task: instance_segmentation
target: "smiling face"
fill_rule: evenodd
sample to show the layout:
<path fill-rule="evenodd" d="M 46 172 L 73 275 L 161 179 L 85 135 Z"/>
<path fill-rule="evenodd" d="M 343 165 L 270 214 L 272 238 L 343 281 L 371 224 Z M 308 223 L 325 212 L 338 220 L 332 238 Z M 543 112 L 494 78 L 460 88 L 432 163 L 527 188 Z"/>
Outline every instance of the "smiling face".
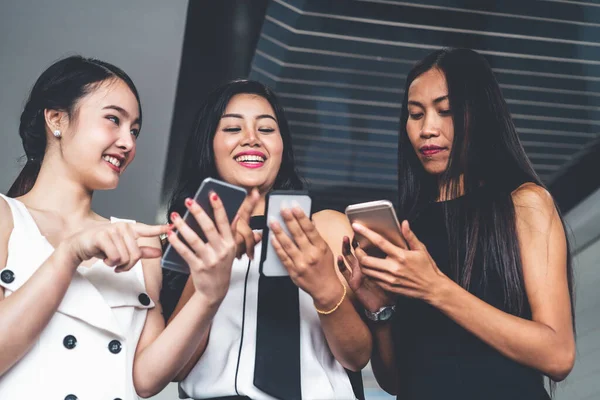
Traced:
<path fill-rule="evenodd" d="M 274 111 L 269 102 L 263 97 L 253 94 L 237 94 L 231 98 L 221 118 L 214 137 L 213 145 L 216 168 L 220 177 L 229 183 L 249 189 L 256 187 L 263 193 L 267 192 L 273 187 L 281 165 L 283 150 L 283 143 Z"/>
<path fill-rule="evenodd" d="M 77 102 L 70 120 L 62 118 L 60 125 L 62 136 L 60 140 L 60 155 L 68 173 L 73 178 L 83 183 L 86 188 L 93 190 L 114 189 L 118 184 L 120 176 L 135 157 L 136 147 L 136 141 L 140 128 L 138 101 L 125 82 L 119 79 L 110 79 L 99 84 Z M 50 111 L 46 110 L 47 118 Z M 48 127 L 53 130 L 52 126 Z"/>
<path fill-rule="evenodd" d="M 454 137 L 454 126 L 449 102 L 447 84 L 444 74 L 439 70 L 434 68 L 418 76 L 411 84 L 409 88 L 407 105 L 409 114 L 406 125 L 406 130 L 412 146 L 424 168 L 429 174 L 438 175 L 444 172 L 447 168 Z"/>

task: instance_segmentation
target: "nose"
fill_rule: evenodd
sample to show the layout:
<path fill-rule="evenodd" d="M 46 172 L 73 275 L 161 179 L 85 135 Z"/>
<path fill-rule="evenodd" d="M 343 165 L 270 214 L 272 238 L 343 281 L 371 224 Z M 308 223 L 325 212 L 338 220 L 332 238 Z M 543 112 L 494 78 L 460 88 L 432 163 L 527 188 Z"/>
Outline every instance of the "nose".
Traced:
<path fill-rule="evenodd" d="M 438 137 L 440 134 L 440 122 L 438 118 L 430 113 L 424 117 L 422 128 L 420 134 L 421 138 L 428 139 L 434 137 Z"/>
<path fill-rule="evenodd" d="M 134 148 L 135 144 L 135 139 L 133 134 L 131 134 L 129 130 L 124 130 L 124 134 L 123 132 L 119 137 L 119 138 L 115 144 L 118 148 L 126 152 L 129 152 Z"/>
<path fill-rule="evenodd" d="M 253 126 L 248 126 L 245 130 L 244 128 L 244 133 L 241 144 L 244 145 L 253 147 L 260 146 L 261 142 L 259 137 L 256 132 Z"/>

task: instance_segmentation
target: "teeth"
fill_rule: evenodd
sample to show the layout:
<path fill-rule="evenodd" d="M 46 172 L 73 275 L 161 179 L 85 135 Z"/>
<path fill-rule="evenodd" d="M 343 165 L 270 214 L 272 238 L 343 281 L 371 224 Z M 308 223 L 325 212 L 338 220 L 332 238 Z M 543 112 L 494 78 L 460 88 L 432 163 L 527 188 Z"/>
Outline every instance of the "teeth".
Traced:
<path fill-rule="evenodd" d="M 106 161 L 112 164 L 117 167 L 120 167 L 121 163 L 117 158 L 106 155 L 105 154 L 102 158 Z"/>
<path fill-rule="evenodd" d="M 238 162 L 263 162 L 265 161 L 263 157 L 256 155 L 244 155 L 237 157 L 234 159 Z"/>

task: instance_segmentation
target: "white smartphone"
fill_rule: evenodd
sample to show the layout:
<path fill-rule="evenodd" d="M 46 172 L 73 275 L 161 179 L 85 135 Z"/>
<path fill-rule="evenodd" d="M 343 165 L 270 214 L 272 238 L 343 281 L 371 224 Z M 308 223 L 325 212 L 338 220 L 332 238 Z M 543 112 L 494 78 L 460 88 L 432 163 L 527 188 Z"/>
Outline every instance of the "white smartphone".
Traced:
<path fill-rule="evenodd" d="M 363 203 L 354 204 L 347 207 L 345 212 L 351 224 L 358 223 L 376 232 L 394 244 L 401 247 L 408 248 L 406 241 L 402 235 L 401 228 L 396 215 L 393 204 L 387 200 L 380 200 Z M 354 238 L 362 249 L 368 249 L 372 252 L 377 252 L 378 249 L 374 249 L 372 243 L 365 237 L 357 233 Z M 381 251 L 377 256 L 385 256 Z"/>
<path fill-rule="evenodd" d="M 263 245 L 261 253 L 261 258 L 260 271 L 263 275 L 271 277 L 284 276 L 289 276 L 288 272 L 284 265 L 283 265 L 270 242 L 270 232 L 268 226 L 270 221 L 274 220 L 278 222 L 286 234 L 291 237 L 286 225 L 280 213 L 282 208 L 289 208 L 298 205 L 310 219 L 311 214 L 312 200 L 306 191 L 274 191 L 268 194 L 266 201 L 266 210 L 265 210 L 267 226 L 263 235 Z"/>

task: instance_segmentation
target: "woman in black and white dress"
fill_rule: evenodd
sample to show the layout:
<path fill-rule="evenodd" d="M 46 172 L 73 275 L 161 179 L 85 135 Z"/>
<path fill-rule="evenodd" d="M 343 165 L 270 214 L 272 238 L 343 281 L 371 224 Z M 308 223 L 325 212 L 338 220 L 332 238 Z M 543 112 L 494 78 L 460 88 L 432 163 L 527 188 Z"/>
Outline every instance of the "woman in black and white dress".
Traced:
<path fill-rule="evenodd" d="M 289 129 L 282 109 L 274 93 L 262 84 L 252 81 L 234 81 L 215 90 L 204 103 L 184 154 L 180 181 L 171 201 L 170 212 L 181 210 L 185 198 L 191 196 L 205 177 L 213 177 L 250 189 L 257 187 L 260 197 L 249 226 L 236 226 L 239 232 L 254 230 L 254 238 L 246 243 L 246 252 L 233 263 L 229 288 L 214 300 L 220 305 L 212 321 L 212 326 L 199 347 L 196 356 L 179 375 L 181 397 L 199 399 L 219 398 L 286 399 L 356 399 L 347 370 L 358 371 L 367 364 L 371 348 L 371 335 L 351 302 L 353 295 L 335 265 L 342 236 L 351 234 L 352 230 L 343 214 L 327 210 L 315 214 L 311 221 L 302 211 L 292 208 L 282 213 L 297 246 L 275 225 L 270 225 L 273 235 L 269 244 L 275 246 L 291 278 L 268 278 L 260 275 L 259 268 L 261 246 L 260 237 L 264 222 L 265 197 L 272 189 L 301 189 L 303 185 L 295 169 Z M 190 279 L 173 314 L 178 314 L 194 289 Z M 290 308 L 283 307 L 286 300 L 296 301 Z M 292 320 L 292 324 L 287 330 L 280 326 Z M 293 322 L 299 312 L 299 325 Z"/>

